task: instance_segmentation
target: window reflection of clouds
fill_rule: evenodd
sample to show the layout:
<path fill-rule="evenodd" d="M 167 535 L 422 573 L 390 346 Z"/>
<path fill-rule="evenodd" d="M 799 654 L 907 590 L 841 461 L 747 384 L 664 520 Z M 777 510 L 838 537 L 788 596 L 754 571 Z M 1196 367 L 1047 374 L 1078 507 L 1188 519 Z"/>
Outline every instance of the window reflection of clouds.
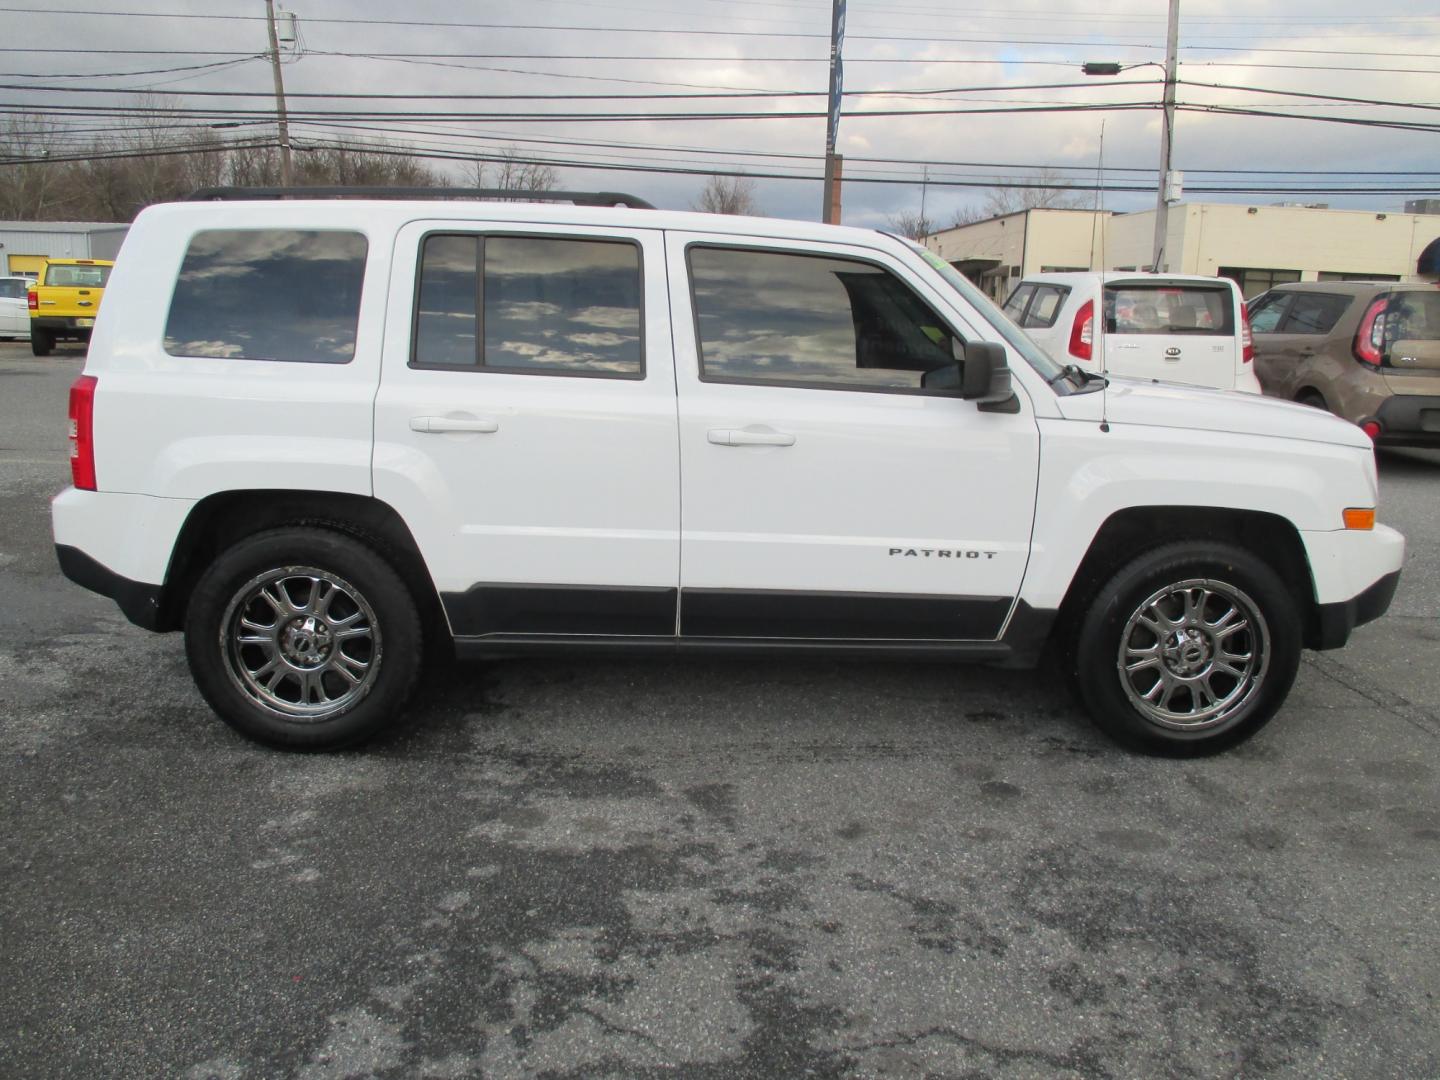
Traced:
<path fill-rule="evenodd" d="M 492 367 L 550 369 L 636 375 L 641 369 L 638 251 L 632 244 L 600 241 L 492 236 L 485 240 L 484 319 L 484 364 Z"/>
<path fill-rule="evenodd" d="M 880 268 L 845 260 L 767 252 L 722 250 L 698 247 L 690 251 L 705 374 L 720 378 L 827 383 L 888 388 L 917 388 L 920 376 L 916 372 L 857 366 L 857 337 L 850 293 L 843 284 L 841 274 L 852 280 L 886 274 Z"/>
<path fill-rule="evenodd" d="M 167 322 L 164 347 L 170 354 L 218 358 L 246 358 L 335 363 L 353 358 L 368 241 L 360 233 L 289 230 L 212 230 L 196 233 L 185 255 Z"/>
<path fill-rule="evenodd" d="M 423 249 L 415 357 L 418 363 L 471 366 L 476 363 L 476 286 L 475 281 L 478 246 L 476 237 L 436 235 L 427 238 Z"/>

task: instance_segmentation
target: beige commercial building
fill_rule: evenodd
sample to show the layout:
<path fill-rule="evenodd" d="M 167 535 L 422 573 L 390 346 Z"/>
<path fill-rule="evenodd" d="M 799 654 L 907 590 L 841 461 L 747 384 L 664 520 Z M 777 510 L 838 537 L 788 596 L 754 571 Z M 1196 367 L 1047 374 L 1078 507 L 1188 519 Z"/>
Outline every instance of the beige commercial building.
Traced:
<path fill-rule="evenodd" d="M 1312 207 L 1198 203 L 1174 205 L 1169 212 L 1167 245 L 1161 268 L 1167 272 L 1225 276 L 1235 279 L 1249 298 L 1282 281 L 1347 279 L 1419 281 L 1440 279 L 1440 215 L 1326 209 Z M 1096 269 L 1150 269 L 1155 225 L 1154 211 L 1128 214 L 1084 210 L 1032 209 L 946 230 L 927 237 L 926 245 L 981 285 L 990 296 L 1002 300 L 1022 276 L 1042 272 Z"/>

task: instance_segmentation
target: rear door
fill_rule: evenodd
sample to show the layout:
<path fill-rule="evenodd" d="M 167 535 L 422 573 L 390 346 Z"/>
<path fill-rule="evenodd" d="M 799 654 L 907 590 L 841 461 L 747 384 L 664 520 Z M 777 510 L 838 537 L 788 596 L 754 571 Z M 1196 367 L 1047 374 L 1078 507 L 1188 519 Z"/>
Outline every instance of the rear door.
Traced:
<path fill-rule="evenodd" d="M 1273 330 L 1263 335 L 1256 330 L 1257 368 L 1261 354 L 1259 343 L 1264 340 L 1265 366 L 1256 371 L 1267 391 L 1277 396 L 1293 399 L 1302 392 L 1325 386 L 1344 373 L 1349 364 L 1348 347 L 1342 350 L 1338 363 L 1328 338 L 1331 331 L 1352 305 L 1360 302 L 1354 295 L 1299 290 L 1285 294 L 1290 300 L 1283 307 L 1283 316 Z M 1270 324 L 1269 308 L 1262 310 L 1256 309 L 1266 325 Z"/>
<path fill-rule="evenodd" d="M 1235 387 L 1235 374 L 1240 355 L 1237 295 L 1230 281 L 1202 282 L 1159 279 L 1117 279 L 1105 283 L 1105 324 L 1104 343 L 1106 370 L 1122 375 L 1229 389 Z"/>
<path fill-rule="evenodd" d="M 1429 395 L 1440 393 L 1440 290 L 1397 290 L 1391 293 L 1384 315 L 1382 352 L 1385 358 L 1382 369 L 1387 386 L 1393 393 Z"/>
<path fill-rule="evenodd" d="M 674 637 L 679 564 L 679 487 L 670 325 L 661 233 L 642 229 L 521 225 L 433 219 L 404 225 L 396 238 L 382 375 L 375 407 L 374 490 L 408 521 L 441 595 L 454 633 L 464 639 Z"/>

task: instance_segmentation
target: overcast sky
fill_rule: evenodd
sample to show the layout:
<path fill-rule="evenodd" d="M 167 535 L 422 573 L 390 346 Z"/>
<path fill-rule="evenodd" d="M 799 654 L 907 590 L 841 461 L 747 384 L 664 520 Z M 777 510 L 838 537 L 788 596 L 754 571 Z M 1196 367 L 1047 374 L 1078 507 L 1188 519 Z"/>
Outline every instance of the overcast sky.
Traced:
<path fill-rule="evenodd" d="M 613 4 L 568 0 L 286 0 L 298 17 L 302 49 L 283 68 L 291 109 L 410 113 L 751 113 L 764 118 L 578 122 L 401 118 L 355 120 L 354 139 L 383 132 L 418 149 L 455 153 L 513 145 L 550 158 L 685 168 L 735 168 L 803 177 L 755 181 L 764 213 L 814 219 L 819 212 L 831 6 L 829 0 L 626 0 Z M 896 159 L 929 160 L 926 215 L 940 223 L 984 198 L 984 190 L 945 186 L 947 181 L 1024 177 L 1027 167 L 1051 166 L 1088 184 L 1096 178 L 1102 121 L 1107 184 L 1154 189 L 1161 119 L 1157 109 L 946 115 L 945 110 L 1159 102 L 1161 68 L 1143 65 L 1114 78 L 1084 78 L 1078 68 L 1085 59 L 1140 64 L 1164 60 L 1166 3 L 1158 0 L 993 0 L 851 0 L 844 49 L 846 98 L 838 143 L 851 181 L 844 188 L 845 223 L 882 226 L 890 214 L 920 209 L 924 166 Z M 1262 109 L 1282 117 L 1179 112 L 1174 166 L 1186 172 L 1187 201 L 1325 202 L 1335 206 L 1398 211 L 1408 195 L 1393 189 L 1440 184 L 1440 8 L 1394 0 L 1371 3 L 1182 0 L 1180 78 L 1190 83 L 1227 84 L 1246 91 L 1181 84 L 1180 103 Z M 271 91 L 269 63 L 242 55 L 266 49 L 263 0 L 50 0 L 0 9 L 5 84 L 186 92 L 164 105 L 232 109 L 270 109 L 271 98 L 200 98 L 195 91 Z M 698 196 L 704 177 L 563 167 L 563 187 L 630 191 L 664 207 L 685 208 Z M 1205 194 L 1196 187 L 1280 183 L 1389 188 L 1384 194 Z M 0 89 L 6 105 L 124 106 L 130 96 Z M 560 95 L 548 100 L 341 100 L 298 96 L 335 93 Z M 715 94 L 730 91 L 796 91 L 810 97 L 585 100 L 595 94 Z M 335 138 L 340 121 L 296 122 L 293 142 Z M 1429 106 L 1421 108 L 1314 100 L 1257 91 L 1305 92 Z M 1107 192 L 1104 206 L 1125 211 L 1154 205 L 1145 192 Z M 1421 170 L 1425 176 L 1300 175 L 1300 170 Z M 1291 114 L 1420 125 L 1412 130 L 1291 119 Z M 75 113 L 62 124 L 87 131 L 116 121 Z M 227 61 L 239 62 L 217 69 L 104 76 Z M 259 125 L 222 131 L 229 138 L 272 129 Z M 907 98 L 875 91 L 957 91 Z M 860 183 L 862 177 L 903 179 L 903 184 Z M 66 7 L 124 14 L 59 14 Z M 377 59 L 375 53 L 450 54 Z M 1204 170 L 1274 170 L 1263 174 L 1210 173 Z M 865 116 L 861 113 L 898 110 L 913 115 Z"/>

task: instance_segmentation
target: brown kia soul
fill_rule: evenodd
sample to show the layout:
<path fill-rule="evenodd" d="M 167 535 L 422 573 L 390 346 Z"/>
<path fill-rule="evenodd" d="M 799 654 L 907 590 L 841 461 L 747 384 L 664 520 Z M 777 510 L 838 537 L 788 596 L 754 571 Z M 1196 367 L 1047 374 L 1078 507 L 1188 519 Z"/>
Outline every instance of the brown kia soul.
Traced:
<path fill-rule="evenodd" d="M 1300 282 L 1280 285 L 1250 301 L 1248 308 L 1254 340 L 1256 374 L 1265 393 L 1326 409 L 1361 426 L 1379 446 L 1440 447 L 1440 289 L 1433 285 L 1380 282 Z"/>

